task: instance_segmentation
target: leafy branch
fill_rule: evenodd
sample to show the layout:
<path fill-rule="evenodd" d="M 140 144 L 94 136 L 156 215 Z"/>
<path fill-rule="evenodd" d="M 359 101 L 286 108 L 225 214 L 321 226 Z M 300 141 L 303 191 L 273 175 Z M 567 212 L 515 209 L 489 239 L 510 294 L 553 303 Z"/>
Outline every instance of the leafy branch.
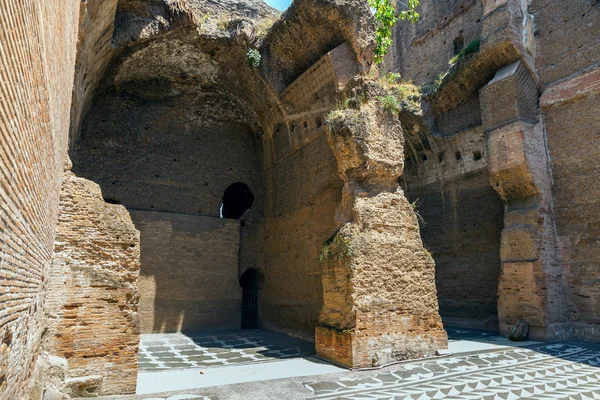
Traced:
<path fill-rule="evenodd" d="M 377 46 L 375 50 L 374 60 L 377 65 L 382 62 L 389 49 L 393 42 L 392 37 L 392 27 L 397 23 L 398 19 L 416 22 L 420 16 L 416 9 L 420 5 L 420 0 L 408 0 L 408 4 L 402 3 L 407 8 L 396 15 L 396 11 L 392 0 L 367 0 L 373 12 L 376 23 L 376 36 Z"/>

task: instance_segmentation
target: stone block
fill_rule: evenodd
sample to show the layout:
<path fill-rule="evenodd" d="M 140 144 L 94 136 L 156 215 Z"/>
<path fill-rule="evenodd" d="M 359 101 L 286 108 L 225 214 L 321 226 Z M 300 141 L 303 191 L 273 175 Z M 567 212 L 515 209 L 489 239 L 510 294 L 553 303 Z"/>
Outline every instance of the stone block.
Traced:
<path fill-rule="evenodd" d="M 537 117 L 538 89 L 535 82 L 522 60 L 519 60 L 498 70 L 492 80 L 479 91 L 482 114 L 482 122 L 487 132 L 520 120 L 530 122 L 536 121 Z"/>
<path fill-rule="evenodd" d="M 510 340 L 515 341 L 523 341 L 526 339 L 528 332 L 528 325 L 524 320 L 520 319 L 515 325 L 511 331 L 509 337 Z"/>
<path fill-rule="evenodd" d="M 317 356 L 324 358 L 338 364 L 349 367 L 353 367 L 353 359 L 352 354 L 353 346 L 352 342 L 353 334 L 349 331 L 343 331 L 328 327 L 318 326 L 315 330 L 315 348 Z"/>
<path fill-rule="evenodd" d="M 42 400 L 67 400 L 71 398 L 69 395 L 63 393 L 57 389 L 52 387 L 49 387 L 45 389 Z"/>
<path fill-rule="evenodd" d="M 90 375 L 86 376 L 66 379 L 64 385 L 61 389 L 62 392 L 69 395 L 77 397 L 97 397 L 102 391 L 103 376 L 98 375 Z"/>
<path fill-rule="evenodd" d="M 540 247 L 538 241 L 538 232 L 535 228 L 535 226 L 520 225 L 504 228 L 501 235 L 501 252 L 500 257 L 503 262 L 526 261 L 536 261 L 540 256 Z"/>
<path fill-rule="evenodd" d="M 516 123 L 488 132 L 486 136 L 488 160 L 488 167 L 490 174 L 490 183 L 504 200 L 513 200 L 522 199 L 539 194 L 540 190 L 535 181 L 532 169 L 528 162 L 532 155 L 528 153 L 527 139 L 525 135 L 531 135 L 532 129 L 520 123 Z"/>
<path fill-rule="evenodd" d="M 506 262 L 502 264 L 502 272 L 499 280 L 498 297 L 498 307 L 500 331 L 502 335 L 508 336 L 516 322 L 521 319 L 527 322 L 530 327 L 545 327 L 546 323 L 545 318 L 545 302 L 546 291 L 545 287 L 540 285 L 542 266 L 540 261 L 534 262 Z M 532 330 L 532 339 L 546 339 L 536 335 L 534 335 Z"/>

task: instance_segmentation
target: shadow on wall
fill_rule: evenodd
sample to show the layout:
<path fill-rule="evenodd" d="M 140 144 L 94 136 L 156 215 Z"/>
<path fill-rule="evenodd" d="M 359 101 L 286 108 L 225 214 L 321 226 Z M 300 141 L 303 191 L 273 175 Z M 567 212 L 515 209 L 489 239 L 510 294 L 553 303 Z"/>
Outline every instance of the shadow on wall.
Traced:
<path fill-rule="evenodd" d="M 142 333 L 161 332 L 193 331 L 203 329 L 239 329 L 241 317 L 241 289 L 238 282 L 239 222 L 235 220 L 213 217 L 130 210 L 131 216 L 141 235 L 141 255 L 142 273 L 139 281 L 141 325 Z"/>
<path fill-rule="evenodd" d="M 483 170 L 442 184 L 436 183 L 421 186 L 408 184 L 408 200 L 414 203 L 421 218 L 421 232 L 423 241 L 435 260 L 436 268 L 435 273 L 440 312 L 445 324 L 498 331 L 497 304 L 498 280 L 500 273 L 500 237 L 503 225 L 504 208 L 503 204 L 488 182 L 487 171 Z"/>
<path fill-rule="evenodd" d="M 256 270 L 247 270 L 238 283 L 238 272 L 240 241 L 240 224 L 238 220 L 253 204 L 255 199 L 248 185 L 239 182 L 231 185 L 224 192 L 220 218 L 216 217 L 132 210 L 131 215 L 141 234 L 141 252 L 142 274 L 140 278 L 141 310 L 142 332 L 163 332 L 194 331 L 208 329 L 240 329 L 240 324 L 247 328 L 258 328 L 258 292 L 262 278 Z"/>
<path fill-rule="evenodd" d="M 257 270 L 252 268 L 245 271 L 240 278 L 240 286 L 242 289 L 242 304 L 241 327 L 243 329 L 255 329 L 259 327 L 259 318 L 260 312 L 259 307 L 260 301 L 260 293 L 264 280 L 263 275 Z"/>

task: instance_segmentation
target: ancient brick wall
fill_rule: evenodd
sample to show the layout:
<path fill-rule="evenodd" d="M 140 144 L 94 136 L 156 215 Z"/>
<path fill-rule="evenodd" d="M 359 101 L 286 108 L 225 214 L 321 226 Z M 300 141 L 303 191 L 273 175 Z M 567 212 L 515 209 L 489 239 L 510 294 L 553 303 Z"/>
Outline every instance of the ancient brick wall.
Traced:
<path fill-rule="evenodd" d="M 131 211 L 132 218 L 141 235 L 141 257 L 142 271 L 139 281 L 141 333 L 191 331 L 202 329 L 239 329 L 241 318 L 241 291 L 238 280 L 238 259 L 240 236 L 240 223 L 236 220 L 213 217 L 142 211 Z"/>
<path fill-rule="evenodd" d="M 0 2 L 0 65 L 0 133 L 0 207 L 2 211 L 0 226 L 0 350 L 0 399 L 20 399 L 36 359 L 42 332 L 43 301 L 52 254 L 58 206 L 63 161 L 68 137 L 70 100 L 75 59 L 79 3 L 55 0 L 6 0 Z"/>
<path fill-rule="evenodd" d="M 76 136 L 79 132 L 82 121 L 104 76 L 109 64 L 119 52 L 112 44 L 115 18 L 118 0 L 89 0 L 81 3 L 79 19 L 79 31 L 78 36 L 76 68 L 74 79 L 72 103 L 71 108 L 71 122 L 69 136 L 71 147 L 75 142 Z"/>
<path fill-rule="evenodd" d="M 265 284 L 261 296 L 261 317 L 266 326 L 289 331 L 300 331 L 312 336 L 323 301 L 321 278 L 322 266 L 318 258 L 323 244 L 339 227 L 335 217 L 335 211 L 341 199 L 342 184 L 337 174 L 336 161 L 327 141 L 324 114 L 329 111 L 336 100 L 337 82 L 333 65 L 327 56 L 312 66 L 282 93 L 282 99 L 290 111 L 285 120 L 277 124 L 271 137 L 265 139 L 265 232 L 263 261 L 260 266 L 265 278 Z"/>
<path fill-rule="evenodd" d="M 68 363 L 66 391 L 76 395 L 96 393 L 103 394 L 135 393 L 137 378 L 137 355 L 139 340 L 138 301 L 137 282 L 140 266 L 139 260 L 140 254 L 139 232 L 135 228 L 125 207 L 106 203 L 103 199 L 98 185 L 66 171 L 63 179 L 54 258 L 49 278 L 46 311 L 49 317 L 47 338 L 44 349 L 54 355 L 65 358 Z M 91 384 L 74 383 L 72 388 L 68 382 L 81 382 L 90 378 Z"/>
<path fill-rule="evenodd" d="M 416 210 L 422 218 L 420 222 L 423 241 L 425 245 L 432 254 L 436 264 L 436 283 L 441 315 L 448 326 L 477 326 L 492 330 L 497 329 L 497 322 L 492 321 L 497 314 L 497 288 L 500 271 L 500 235 L 503 225 L 504 205 L 490 185 L 487 170 L 477 172 L 467 173 L 457 179 L 426 185 L 413 184 L 408 187 L 407 198 L 416 205 Z"/>
<path fill-rule="evenodd" d="M 481 125 L 471 129 L 464 129 L 447 136 L 428 135 L 420 138 L 407 133 L 407 161 L 401 184 L 422 219 L 420 223 L 424 245 L 432 252 L 436 265 L 436 283 L 440 306 L 440 313 L 449 326 L 483 327 L 494 330 L 498 328 L 495 318 L 497 311 L 497 288 L 500 271 L 500 235 L 503 225 L 504 205 L 489 183 L 484 135 Z M 448 113 L 441 116 L 437 126 L 444 131 L 445 121 L 458 121 L 454 126 L 469 125 L 469 118 L 460 119 L 460 112 L 453 116 Z M 479 100 L 474 105 L 479 106 Z"/>
<path fill-rule="evenodd" d="M 405 21 L 400 21 L 394 29 L 394 43 L 384 64 L 388 68 L 392 70 L 398 69 L 403 78 L 413 80 L 420 84 L 433 82 L 439 74 L 445 72 L 449 67 L 448 62 L 455 54 L 474 40 L 481 38 L 482 30 L 483 5 L 481 0 L 451 0 L 449 1 L 422 1 L 419 11 L 423 17 L 415 24 Z"/>
<path fill-rule="evenodd" d="M 256 136 L 245 123 L 234 122 L 240 118 L 226 109 L 217 109 L 220 99 L 209 97 L 205 103 L 197 104 L 193 97 L 152 99 L 126 93 L 119 94 L 113 88 L 98 97 L 84 121 L 79 139 L 75 143 L 73 162 L 75 172 L 101 185 L 105 199 L 117 202 L 131 209 L 214 216 L 218 217 L 224 191 L 230 185 L 236 182 L 242 182 L 248 185 L 256 198 L 255 209 L 261 206 L 260 144 Z"/>
<path fill-rule="evenodd" d="M 557 228 L 561 249 L 562 270 L 566 277 L 570 293 L 568 301 L 574 338 L 599 342 L 600 316 L 598 312 L 600 301 L 597 278 L 600 273 L 600 219 L 600 196 L 599 165 L 600 118 L 598 111 L 598 98 L 600 91 L 600 3 L 593 1 L 564 2 L 548 0 L 533 0 L 529 9 L 535 15 L 536 31 L 536 67 L 542 93 L 540 101 L 544 111 L 549 152 L 552 164 L 553 192 L 555 197 Z"/>
<path fill-rule="evenodd" d="M 242 121 L 240 105 L 214 93 L 204 93 L 201 100 L 192 96 L 166 97 L 159 89 L 154 93 L 109 89 L 97 97 L 82 125 L 82 129 L 74 146 L 74 170 L 102 185 L 105 200 L 122 204 L 133 211 L 134 221 L 142 231 L 141 307 L 143 332 L 167 332 L 208 328 L 239 328 L 241 294 L 238 282 L 238 263 L 242 270 L 255 266 L 260 253 L 262 194 L 261 150 L 257 135 Z M 244 216 L 244 226 L 240 228 L 239 221 L 226 221 L 218 219 L 224 192 L 228 186 L 237 182 L 246 183 L 255 196 L 254 204 Z M 220 242 L 212 238 L 221 228 L 224 236 Z M 121 67 L 126 70 L 136 59 L 132 58 Z M 222 308 L 214 307 L 215 298 L 222 302 Z M 214 306 L 208 307 L 206 302 L 212 297 Z M 245 244 L 240 248 L 240 236 Z M 206 288 L 199 294 L 198 288 Z"/>

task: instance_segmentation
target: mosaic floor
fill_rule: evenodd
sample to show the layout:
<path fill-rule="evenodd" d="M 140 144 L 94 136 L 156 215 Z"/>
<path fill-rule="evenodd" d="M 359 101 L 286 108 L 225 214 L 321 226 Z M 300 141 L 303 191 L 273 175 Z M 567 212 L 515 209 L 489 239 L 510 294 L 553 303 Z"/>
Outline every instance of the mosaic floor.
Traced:
<path fill-rule="evenodd" d="M 160 379 L 191 381 L 206 379 L 213 384 L 186 390 L 180 386 L 162 395 L 143 394 L 110 397 L 111 400 L 272 400 L 424 400 L 437 399 L 460 400 L 505 400 L 522 399 L 545 400 L 600 400 L 600 345 L 577 342 L 547 343 L 533 342 L 527 347 L 512 347 L 516 344 L 491 332 L 447 328 L 450 341 L 456 342 L 461 349 L 468 349 L 477 344 L 492 343 L 487 349 L 460 353 L 444 357 L 392 365 L 381 370 L 361 371 L 349 371 L 341 369 L 334 373 L 317 372 L 317 364 L 290 377 L 273 380 L 286 364 L 304 360 L 320 361 L 310 357 L 314 352 L 313 346 L 309 343 L 272 332 L 257 330 L 222 332 L 205 332 L 201 335 L 157 334 L 143 336 L 140 351 L 140 375 L 156 375 Z M 216 384 L 214 379 L 220 375 L 250 374 L 264 368 L 277 368 L 267 376 L 255 380 L 249 379 L 239 384 Z M 212 366 L 220 368 L 200 370 Z M 265 361 L 280 361 L 271 364 Z"/>
<path fill-rule="evenodd" d="M 140 344 L 139 357 L 139 368 L 141 372 L 175 369 L 204 368 L 219 366 L 227 366 L 309 356 L 314 354 L 314 345 L 301 340 L 277 333 L 263 330 L 237 330 L 235 331 L 206 331 L 196 335 L 175 333 L 142 335 Z"/>
<path fill-rule="evenodd" d="M 488 400 L 511 399 L 571 399 L 575 400 L 600 399 L 600 350 L 593 350 L 566 343 L 536 346 L 530 349 L 517 348 L 404 364 L 391 370 L 362 379 L 345 378 L 335 381 L 308 382 L 303 385 L 313 393 L 314 399 L 349 400 L 383 399 L 388 400 L 420 400 L 439 399 L 458 400 L 479 399 Z"/>

